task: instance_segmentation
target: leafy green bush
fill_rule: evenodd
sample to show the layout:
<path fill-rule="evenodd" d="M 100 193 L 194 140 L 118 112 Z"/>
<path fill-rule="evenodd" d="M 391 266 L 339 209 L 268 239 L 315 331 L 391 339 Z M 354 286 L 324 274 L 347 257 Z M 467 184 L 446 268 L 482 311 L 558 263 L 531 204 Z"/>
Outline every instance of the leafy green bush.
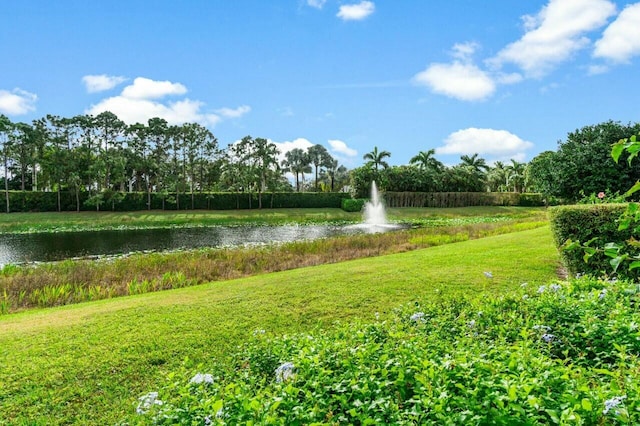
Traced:
<path fill-rule="evenodd" d="M 596 276 L 611 273 L 614 267 L 611 263 L 612 258 L 603 250 L 590 249 L 593 247 L 601 246 L 612 242 L 626 247 L 629 251 L 634 253 L 638 251 L 629 241 L 632 234 L 630 229 L 619 230 L 618 219 L 626 208 L 626 204 L 590 204 L 586 205 L 578 205 L 553 207 L 549 211 L 550 222 L 556 244 L 561 248 L 566 247 L 574 247 L 574 249 L 564 250 L 560 252 L 563 261 L 571 274 L 590 274 Z M 617 273 L 619 277 L 638 278 L 638 272 L 618 269 Z M 582 245 L 586 246 L 587 253 L 580 249 Z"/>
<path fill-rule="evenodd" d="M 342 200 L 341 208 L 347 212 L 359 212 L 363 210 L 364 204 L 368 200 L 360 198 L 356 199 L 346 198 Z"/>
<path fill-rule="evenodd" d="M 172 375 L 166 388 L 140 397 L 137 420 L 150 424 L 372 424 L 638 424 L 640 420 L 640 383 L 637 379 L 640 350 L 640 314 L 635 306 L 640 287 L 621 281 L 601 281 L 591 278 L 533 288 L 523 285 L 522 289 L 500 297 L 431 300 L 402 307 L 388 321 L 360 322 L 310 334 L 274 337 L 257 329 L 251 341 L 240 348 L 229 370 L 219 365 L 201 366 L 198 373 L 184 371 Z"/>

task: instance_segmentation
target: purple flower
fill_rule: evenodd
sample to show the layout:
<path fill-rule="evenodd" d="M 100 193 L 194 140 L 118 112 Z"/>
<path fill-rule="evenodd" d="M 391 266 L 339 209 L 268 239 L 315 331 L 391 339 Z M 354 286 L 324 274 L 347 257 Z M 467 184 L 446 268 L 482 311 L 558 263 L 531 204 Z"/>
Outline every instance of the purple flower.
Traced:
<path fill-rule="evenodd" d="M 604 403 L 605 407 L 603 411 L 603 414 L 607 415 L 609 411 L 616 408 L 621 404 L 622 404 L 623 400 L 626 399 L 626 395 L 622 395 L 624 396 L 617 396 L 608 400 L 607 399 Z M 614 414 L 618 414 L 619 410 L 616 410 Z"/>
<path fill-rule="evenodd" d="M 191 378 L 189 383 L 196 384 L 200 384 L 204 383 L 209 384 L 213 384 L 214 382 L 213 376 L 210 374 L 197 373 Z"/>
<path fill-rule="evenodd" d="M 418 321 L 425 320 L 422 318 L 426 315 L 422 312 L 418 312 L 411 315 L 410 320 L 413 321 L 417 322 Z"/>
<path fill-rule="evenodd" d="M 158 399 L 158 392 L 149 392 L 148 394 L 144 395 L 138 399 L 139 403 L 136 409 L 137 414 L 145 414 L 155 405 L 163 405 L 163 401 Z"/>
<path fill-rule="evenodd" d="M 546 333 L 542 335 L 541 338 L 545 343 L 552 343 L 555 341 L 556 337 L 555 335 L 548 333 Z"/>
<path fill-rule="evenodd" d="M 295 376 L 295 371 L 294 373 L 295 368 L 294 364 L 290 362 L 286 362 L 278 367 L 275 371 L 276 378 L 276 382 L 279 383 L 287 381 L 291 379 Z"/>

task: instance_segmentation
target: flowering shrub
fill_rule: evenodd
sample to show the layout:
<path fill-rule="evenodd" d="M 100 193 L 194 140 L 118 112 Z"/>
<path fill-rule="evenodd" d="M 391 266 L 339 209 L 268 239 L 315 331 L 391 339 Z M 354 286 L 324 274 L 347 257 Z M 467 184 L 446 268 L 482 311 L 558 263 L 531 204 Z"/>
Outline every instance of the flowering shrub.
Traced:
<path fill-rule="evenodd" d="M 582 198 L 576 203 L 580 204 L 592 204 L 615 203 L 623 203 L 627 202 L 627 198 L 623 193 L 622 195 L 618 192 L 612 193 L 608 191 L 601 191 L 597 193 L 593 193 L 586 195 L 581 191 Z"/>
<path fill-rule="evenodd" d="M 640 232 L 640 205 L 636 202 L 631 202 L 626 205 L 625 211 L 615 220 L 610 221 L 610 225 L 617 224 L 618 236 L 610 239 L 599 233 L 595 227 L 590 229 L 593 234 L 591 239 L 578 239 L 569 238 L 564 245 L 565 250 L 575 252 L 579 249 L 584 252 L 584 261 L 587 262 L 595 257 L 606 257 L 611 267 L 606 271 L 601 272 L 613 274 L 626 279 L 640 279 L 640 257 L 638 239 Z M 611 152 L 613 158 L 617 164 L 625 151 L 628 155 L 627 160 L 630 167 L 632 162 L 640 153 L 640 140 L 634 135 L 629 138 L 622 139 L 613 145 Z M 637 181 L 627 192 L 620 196 L 616 194 L 617 202 L 622 202 L 630 197 L 637 197 L 637 193 L 640 189 L 640 181 Z M 608 202 L 605 192 L 600 192 L 596 198 L 592 195 L 593 202 Z M 555 232 L 556 240 L 561 232 Z"/>
<path fill-rule="evenodd" d="M 153 394 L 153 402 L 141 404 L 145 407 L 134 421 L 144 424 L 258 424 L 265 425 L 316 424 L 408 424 L 640 424 L 640 383 L 638 379 L 640 347 L 640 312 L 637 308 L 640 287 L 623 281 L 604 281 L 586 277 L 566 282 L 557 282 L 540 288 L 525 286 L 500 297 L 437 300 L 400 307 L 387 321 L 358 322 L 304 335 L 274 337 L 266 333 L 252 334 L 249 342 L 240 348 L 229 371 L 211 366 L 213 376 L 203 373 L 178 375 L 164 388 Z"/>

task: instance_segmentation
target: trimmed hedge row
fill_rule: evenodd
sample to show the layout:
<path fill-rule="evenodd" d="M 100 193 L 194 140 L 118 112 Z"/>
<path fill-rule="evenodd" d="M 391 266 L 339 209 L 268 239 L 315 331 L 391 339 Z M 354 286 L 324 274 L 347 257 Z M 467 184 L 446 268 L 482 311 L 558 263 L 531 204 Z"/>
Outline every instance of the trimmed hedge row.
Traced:
<path fill-rule="evenodd" d="M 541 194 L 526 194 L 502 192 L 391 192 L 385 192 L 384 197 L 387 206 L 392 207 L 433 207 L 442 208 L 476 206 L 544 206 L 544 201 Z"/>
<path fill-rule="evenodd" d="M 535 193 L 515 193 L 465 192 L 394 192 L 390 191 L 384 193 L 383 198 L 387 207 L 401 208 L 406 207 L 425 207 L 442 208 L 476 206 L 544 206 L 544 201 L 541 194 Z M 367 199 L 360 199 L 344 199 L 342 202 L 342 209 L 349 212 L 354 212 L 361 211 Z"/>
<path fill-rule="evenodd" d="M 584 259 L 585 252 L 580 249 L 566 250 L 561 248 L 567 240 L 584 244 L 594 239 L 588 246 L 596 248 L 603 248 L 606 243 L 613 242 L 624 245 L 627 252 L 636 254 L 640 251 L 628 243 L 632 235 L 632 229 L 618 230 L 618 219 L 626 209 L 626 204 L 591 204 L 551 207 L 549 213 L 551 227 L 555 241 L 560 250 L 561 257 L 570 274 L 585 274 L 599 276 L 604 273 L 610 274 L 612 270 L 609 257 L 605 256 L 601 250 L 597 251 L 586 263 Z M 637 279 L 640 275 L 638 270 L 629 271 L 622 265 L 617 272 L 619 277 Z"/>
<path fill-rule="evenodd" d="M 448 192 L 385 192 L 384 197 L 386 205 L 390 207 L 437 207 L 442 208 L 455 207 L 499 205 L 510 206 L 544 206 L 541 194 Z M 207 210 L 255 209 L 260 207 L 259 195 L 255 193 L 181 193 L 177 198 L 175 194 L 151 193 L 151 210 L 186 210 L 190 209 Z M 352 199 L 348 193 L 310 193 L 262 193 L 262 208 L 342 208 L 346 211 L 353 212 L 361 211 L 366 199 Z M 145 191 L 128 193 L 112 192 L 102 194 L 97 199 L 86 192 L 79 193 L 77 200 L 74 192 L 65 191 L 60 193 L 60 211 L 75 211 L 78 203 L 81 211 L 97 210 L 96 201 L 100 203 L 99 210 L 106 211 L 136 211 L 147 210 L 148 195 Z M 58 210 L 58 192 L 9 191 L 11 212 L 49 212 Z M 0 198 L 0 212 L 6 212 L 6 201 L 3 192 Z"/>
<path fill-rule="evenodd" d="M 255 209 L 259 208 L 259 195 L 255 193 L 205 193 L 181 194 L 177 197 L 173 194 L 151 193 L 151 209 L 158 210 L 172 210 L 203 209 L 212 210 Z M 262 198 L 262 208 L 340 208 L 343 199 L 351 197 L 346 193 L 263 193 Z M 10 212 L 49 212 L 58 210 L 58 192 L 9 191 Z M 148 193 L 144 192 L 135 192 L 131 193 L 107 193 L 100 200 L 100 210 L 107 211 L 134 211 L 147 210 Z M 60 211 L 75 211 L 77 207 L 76 194 L 72 192 L 60 192 Z M 87 211 L 96 210 L 95 199 L 91 202 L 89 193 L 81 192 L 79 198 L 80 211 Z M 0 212 L 6 212 L 6 206 L 5 193 L 0 198 Z"/>

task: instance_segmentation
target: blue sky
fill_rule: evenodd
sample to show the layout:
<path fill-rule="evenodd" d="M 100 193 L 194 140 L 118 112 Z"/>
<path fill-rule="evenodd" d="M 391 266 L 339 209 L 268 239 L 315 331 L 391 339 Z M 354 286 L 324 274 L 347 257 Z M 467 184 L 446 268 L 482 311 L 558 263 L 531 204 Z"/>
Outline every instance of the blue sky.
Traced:
<path fill-rule="evenodd" d="M 447 164 L 457 164 L 461 155 L 478 153 L 489 162 L 513 159 L 526 162 L 542 151 L 557 149 L 557 143 L 577 128 L 610 120 L 626 123 L 640 121 L 640 2 L 600 0 L 495 1 L 355 0 L 153 0 L 59 0 L 4 1 L 0 15 L 0 111 L 14 121 L 30 121 L 50 113 L 66 117 L 109 110 L 130 124 L 159 115 L 172 123 L 198 122 L 211 128 L 223 148 L 247 135 L 271 139 L 283 150 L 320 143 L 350 169 L 363 163 L 362 156 L 375 146 L 391 152 L 390 164 L 405 164 L 418 152 L 436 148 L 437 158 Z"/>

